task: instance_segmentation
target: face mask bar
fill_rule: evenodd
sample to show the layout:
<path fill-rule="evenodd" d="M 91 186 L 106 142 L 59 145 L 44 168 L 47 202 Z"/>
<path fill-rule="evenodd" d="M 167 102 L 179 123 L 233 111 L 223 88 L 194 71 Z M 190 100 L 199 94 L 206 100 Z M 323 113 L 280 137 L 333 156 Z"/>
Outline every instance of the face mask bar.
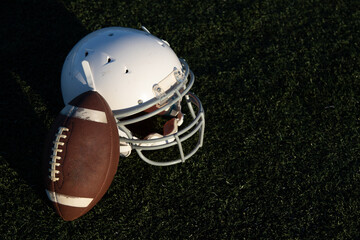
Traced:
<path fill-rule="evenodd" d="M 139 106 L 123 110 L 119 110 L 113 111 L 114 115 L 117 120 L 117 124 L 120 130 L 124 132 L 128 138 L 120 137 L 120 141 L 131 145 L 132 149 L 136 150 L 141 159 L 150 164 L 158 166 L 167 166 L 179 163 L 184 162 L 189 158 L 194 155 L 197 150 L 203 145 L 203 141 L 205 126 L 205 117 L 203 108 L 201 103 L 197 96 L 189 91 L 194 82 L 194 76 L 184 59 L 179 59 L 185 69 L 184 80 L 178 85 L 167 92 L 166 96 L 171 96 L 165 105 L 154 111 L 133 119 L 121 120 L 126 117 L 130 116 L 150 108 L 164 100 L 155 98 Z M 164 111 L 174 104 L 182 100 L 183 96 L 185 99 L 193 120 L 189 125 L 174 134 L 155 139 L 141 140 L 143 139 L 135 139 L 130 131 L 126 126 L 127 125 L 142 121 L 146 119 L 154 116 Z M 143 151 L 157 150 L 170 147 L 178 144 L 180 158 L 170 161 L 163 162 L 151 160 L 144 156 Z M 185 155 L 183 150 L 182 143 L 198 132 L 199 134 L 199 138 L 197 143 L 191 152 Z M 186 80 L 188 77 L 190 73 L 190 79 L 186 88 L 185 89 Z M 192 104 L 193 104 L 197 107 L 198 111 L 195 113 Z"/>

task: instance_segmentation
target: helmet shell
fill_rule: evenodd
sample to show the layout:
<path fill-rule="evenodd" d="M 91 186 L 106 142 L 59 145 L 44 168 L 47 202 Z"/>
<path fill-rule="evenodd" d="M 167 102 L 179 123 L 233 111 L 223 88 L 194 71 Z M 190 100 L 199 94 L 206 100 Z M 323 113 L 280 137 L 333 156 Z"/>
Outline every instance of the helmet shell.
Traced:
<path fill-rule="evenodd" d="M 167 42 L 156 37 L 147 32 L 128 28 L 118 27 L 109 27 L 92 32 L 79 41 L 73 48 L 68 55 L 63 66 L 61 77 L 61 87 L 63 99 L 65 104 L 69 103 L 72 99 L 84 92 L 91 90 L 99 92 L 106 100 L 113 111 L 129 108 L 136 106 L 140 103 L 144 103 L 154 98 L 153 86 L 163 80 L 176 69 L 181 70 L 182 66 L 178 58 Z"/>

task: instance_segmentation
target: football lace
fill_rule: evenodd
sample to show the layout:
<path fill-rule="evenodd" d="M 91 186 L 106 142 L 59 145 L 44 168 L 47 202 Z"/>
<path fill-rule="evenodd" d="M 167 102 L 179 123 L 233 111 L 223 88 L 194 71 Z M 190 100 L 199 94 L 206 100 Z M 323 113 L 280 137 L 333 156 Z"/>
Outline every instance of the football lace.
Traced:
<path fill-rule="evenodd" d="M 54 182 L 59 180 L 59 178 L 55 176 L 61 172 L 55 168 L 61 165 L 60 164 L 57 160 L 61 160 L 61 157 L 56 154 L 63 152 L 63 150 L 58 148 L 60 147 L 58 146 L 62 146 L 66 143 L 62 142 L 61 141 L 61 140 L 66 138 L 67 136 L 62 133 L 64 132 L 68 132 L 69 130 L 68 128 L 64 127 L 59 127 L 58 132 L 58 133 L 54 135 L 56 136 L 55 141 L 53 141 L 54 147 L 53 145 L 52 151 L 52 155 L 50 156 L 51 160 L 49 163 L 51 166 L 51 168 L 49 170 L 50 173 L 49 178 Z"/>

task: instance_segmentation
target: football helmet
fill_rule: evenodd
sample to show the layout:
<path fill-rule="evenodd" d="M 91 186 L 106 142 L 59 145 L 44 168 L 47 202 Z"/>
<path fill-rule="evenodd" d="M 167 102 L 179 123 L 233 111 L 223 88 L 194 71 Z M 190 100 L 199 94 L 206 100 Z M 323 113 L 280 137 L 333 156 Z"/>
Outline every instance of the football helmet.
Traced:
<path fill-rule="evenodd" d="M 99 92 L 108 103 L 116 118 L 120 140 L 120 152 L 122 156 L 129 156 L 132 150 L 136 151 L 142 160 L 150 164 L 160 166 L 165 166 L 183 162 L 192 156 L 203 144 L 205 124 L 204 109 L 198 97 L 189 91 L 194 83 L 194 75 L 184 59 L 179 59 L 167 42 L 154 36 L 145 28 L 141 30 L 119 27 L 109 27 L 98 30 L 87 35 L 75 45 L 66 58 L 61 75 L 61 90 L 65 105 L 82 93 L 90 90 Z M 178 157 L 173 160 L 150 160 L 142 151 L 160 150 L 177 145 L 179 152 Z M 193 136 L 198 136 L 191 150 L 185 153 L 183 146 L 183 142 Z M 159 117 L 163 122 L 161 131 L 154 131 L 148 122 L 158 121 Z M 182 105 L 188 108 L 188 115 L 192 118 L 187 126 L 183 126 L 185 115 L 181 110 Z"/>

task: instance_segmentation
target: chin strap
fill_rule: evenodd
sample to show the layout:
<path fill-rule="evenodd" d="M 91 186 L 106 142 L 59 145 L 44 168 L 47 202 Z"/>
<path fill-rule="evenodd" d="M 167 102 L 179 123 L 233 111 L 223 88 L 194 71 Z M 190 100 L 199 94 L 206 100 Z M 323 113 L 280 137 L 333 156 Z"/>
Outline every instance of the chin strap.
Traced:
<path fill-rule="evenodd" d="M 179 112 L 176 117 L 171 119 L 164 124 L 163 131 L 163 136 L 166 136 L 177 133 L 178 131 L 178 126 L 182 126 L 181 125 L 183 122 L 183 114 L 180 112 Z"/>
<path fill-rule="evenodd" d="M 129 143 L 121 142 L 120 143 L 120 156 L 123 157 L 128 157 L 131 153 L 132 148 L 131 147 Z M 122 131 L 118 128 L 118 132 L 120 137 L 124 137 L 127 138 L 127 135 Z M 135 136 L 134 138 L 136 138 Z"/>
<path fill-rule="evenodd" d="M 147 140 L 156 139 L 173 134 L 177 133 L 178 131 L 178 127 L 181 126 L 184 120 L 184 116 L 181 111 L 179 105 L 176 112 L 176 110 L 171 108 L 167 112 L 163 112 L 161 115 L 173 116 L 173 118 L 172 118 L 165 123 L 163 127 L 163 135 L 162 135 L 158 133 L 152 133 L 148 135 L 143 139 Z M 128 157 L 131 153 L 132 149 L 130 143 L 120 142 L 120 156 L 124 157 Z M 166 141 L 154 143 L 144 143 L 140 145 L 142 146 L 155 146 L 160 145 L 174 141 L 175 140 L 170 140 L 172 141 Z M 118 128 L 119 136 L 123 137 L 127 138 L 128 137 L 124 132 L 119 129 Z M 135 136 L 132 138 L 137 139 Z"/>

